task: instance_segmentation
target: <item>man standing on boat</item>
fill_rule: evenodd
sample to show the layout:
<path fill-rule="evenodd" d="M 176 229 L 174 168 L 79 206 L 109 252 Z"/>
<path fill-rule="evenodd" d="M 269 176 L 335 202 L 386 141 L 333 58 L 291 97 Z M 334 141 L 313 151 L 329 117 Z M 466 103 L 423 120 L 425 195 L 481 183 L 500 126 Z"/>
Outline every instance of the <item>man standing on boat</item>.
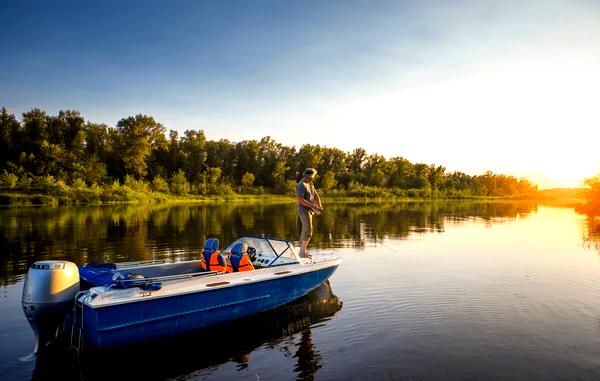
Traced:
<path fill-rule="evenodd" d="M 300 256 L 302 257 L 313 258 L 307 251 L 307 247 L 312 235 L 312 218 L 313 214 L 320 214 L 323 210 L 320 198 L 314 186 L 313 181 L 317 173 L 315 169 L 311 168 L 307 168 L 304 172 L 302 180 L 297 185 L 296 191 L 298 204 L 298 215 L 302 224 L 302 232 L 300 238 Z"/>

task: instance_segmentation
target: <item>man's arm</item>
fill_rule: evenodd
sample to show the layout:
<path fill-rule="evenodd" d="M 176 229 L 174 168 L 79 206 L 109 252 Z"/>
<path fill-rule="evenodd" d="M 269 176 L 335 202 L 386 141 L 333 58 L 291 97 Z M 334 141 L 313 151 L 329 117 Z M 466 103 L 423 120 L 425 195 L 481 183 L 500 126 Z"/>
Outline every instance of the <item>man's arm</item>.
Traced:
<path fill-rule="evenodd" d="M 323 210 L 320 197 L 313 184 L 311 184 L 312 190 L 314 194 L 315 202 L 316 200 L 316 205 L 319 209 L 321 211 Z"/>
<path fill-rule="evenodd" d="M 297 198 L 299 204 L 308 208 L 314 211 L 317 211 L 315 210 L 317 206 L 317 205 L 312 204 L 299 195 Z"/>
<path fill-rule="evenodd" d="M 318 194 L 315 189 L 315 194 L 314 194 L 316 202 L 316 205 L 322 210 L 323 210 L 321 202 L 321 200 Z"/>

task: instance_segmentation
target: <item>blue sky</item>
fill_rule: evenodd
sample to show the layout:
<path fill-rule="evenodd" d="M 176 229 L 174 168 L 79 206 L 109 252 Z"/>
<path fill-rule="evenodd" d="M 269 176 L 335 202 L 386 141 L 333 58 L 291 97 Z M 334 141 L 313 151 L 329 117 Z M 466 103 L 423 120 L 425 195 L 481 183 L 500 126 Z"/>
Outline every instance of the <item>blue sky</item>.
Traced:
<path fill-rule="evenodd" d="M 0 103 L 17 115 L 36 106 L 54 114 L 62 109 L 77 109 L 89 120 L 114 125 L 120 118 L 139 113 L 150 114 L 169 129 L 204 129 L 210 139 L 226 138 L 236 141 L 270 135 L 287 145 L 320 144 L 350 150 L 358 146 L 389 157 L 402 156 L 414 162 L 434 163 L 473 174 L 489 170 L 528 177 L 543 186 L 578 186 L 581 179 L 600 171 L 600 155 L 595 154 L 600 136 L 600 120 L 595 99 L 600 99 L 600 3 L 593 1 L 404 2 L 400 1 L 107 1 L 87 2 L 3 1 L 0 6 Z"/>

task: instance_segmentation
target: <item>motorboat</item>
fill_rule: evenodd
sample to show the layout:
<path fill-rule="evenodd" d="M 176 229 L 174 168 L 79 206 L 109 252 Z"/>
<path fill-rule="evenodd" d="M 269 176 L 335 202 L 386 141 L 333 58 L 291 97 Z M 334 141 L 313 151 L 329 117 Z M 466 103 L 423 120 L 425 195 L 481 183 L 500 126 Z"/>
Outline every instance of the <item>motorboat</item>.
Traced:
<path fill-rule="evenodd" d="M 30 267 L 24 286 L 22 303 L 25 314 L 37 337 L 36 351 L 64 331 L 69 335 L 71 348 L 77 351 L 88 345 L 98 348 L 109 348 L 171 337 L 270 310 L 293 301 L 309 293 L 330 278 L 340 263 L 340 258 L 334 255 L 323 255 L 310 259 L 300 257 L 290 241 L 263 237 L 245 236 L 237 239 L 219 253 L 228 256 L 241 246 L 248 247 L 254 270 L 239 272 L 209 271 L 203 269 L 202 259 L 172 263 L 154 261 L 90 264 L 79 267 L 69 261 L 37 261 Z M 219 250 L 213 239 L 206 242 L 204 250 Z"/>
<path fill-rule="evenodd" d="M 240 369 L 250 365 L 257 366 L 265 359 L 261 356 L 256 357 L 252 354 L 265 346 L 282 348 L 287 346 L 291 337 L 298 338 L 295 357 L 297 371 L 309 374 L 319 368 L 313 365 L 321 360 L 318 354 L 318 343 L 311 341 L 312 327 L 322 327 L 342 309 L 343 302 L 335 295 L 329 280 L 303 297 L 269 311 L 201 329 L 185 334 L 132 346 L 123 346 L 107 350 L 86 350 L 76 359 L 68 353 L 69 345 L 53 346 L 51 350 L 45 350 L 37 357 L 33 379 L 65 379 L 106 380 L 114 375 L 114 369 L 119 369 L 119 377 L 134 379 L 173 379 L 197 378 L 198 370 L 207 368 L 211 369 L 232 361 Z M 290 356 L 287 352 L 273 351 L 274 356 Z M 160 352 L 160 361 L 147 361 L 155 356 Z M 98 367 L 99 363 L 111 364 L 109 367 Z"/>

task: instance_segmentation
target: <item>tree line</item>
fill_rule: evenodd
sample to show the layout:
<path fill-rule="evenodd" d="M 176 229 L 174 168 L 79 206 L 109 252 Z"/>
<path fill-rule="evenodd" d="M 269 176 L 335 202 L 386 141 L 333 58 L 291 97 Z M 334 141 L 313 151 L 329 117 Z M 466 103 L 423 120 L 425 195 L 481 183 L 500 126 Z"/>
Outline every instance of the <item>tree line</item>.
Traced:
<path fill-rule="evenodd" d="M 23 188 L 49 182 L 82 187 L 123 185 L 160 192 L 181 194 L 260 193 L 290 193 L 306 167 L 315 167 L 319 173 L 315 184 L 324 192 L 333 195 L 364 196 L 447 197 L 512 196 L 534 193 L 538 188 L 526 179 L 489 172 L 479 175 L 470 175 L 460 172 L 448 172 L 442 165 L 413 163 L 402 157 L 387 158 L 378 154 L 370 154 L 360 147 L 348 153 L 337 148 L 306 144 L 298 148 L 284 145 L 267 136 L 259 140 L 244 140 L 236 143 L 225 139 L 208 141 L 203 130 L 187 130 L 181 135 L 176 131 L 167 129 L 150 116 L 140 114 L 123 118 L 114 126 L 86 121 L 79 111 L 66 110 L 52 116 L 37 108 L 22 114 L 20 121 L 3 106 L 0 112 L 0 168 L 2 187 Z"/>

